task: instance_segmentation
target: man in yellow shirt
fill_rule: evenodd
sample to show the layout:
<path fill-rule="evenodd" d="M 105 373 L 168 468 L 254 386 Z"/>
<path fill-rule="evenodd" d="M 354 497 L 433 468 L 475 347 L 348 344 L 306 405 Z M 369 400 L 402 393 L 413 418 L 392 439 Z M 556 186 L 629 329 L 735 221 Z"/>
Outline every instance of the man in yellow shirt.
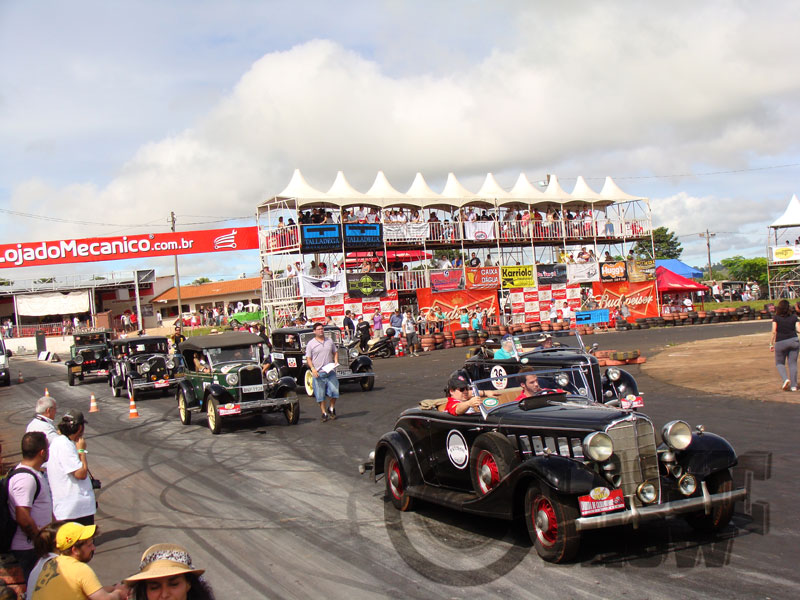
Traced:
<path fill-rule="evenodd" d="M 128 597 L 128 588 L 121 584 L 103 587 L 92 569 L 87 564 L 93 557 L 95 549 L 93 539 L 96 529 L 95 525 L 85 526 L 75 522 L 69 522 L 61 526 L 56 535 L 56 548 L 61 555 L 46 563 L 37 580 L 31 597 L 35 600 L 124 600 Z"/>

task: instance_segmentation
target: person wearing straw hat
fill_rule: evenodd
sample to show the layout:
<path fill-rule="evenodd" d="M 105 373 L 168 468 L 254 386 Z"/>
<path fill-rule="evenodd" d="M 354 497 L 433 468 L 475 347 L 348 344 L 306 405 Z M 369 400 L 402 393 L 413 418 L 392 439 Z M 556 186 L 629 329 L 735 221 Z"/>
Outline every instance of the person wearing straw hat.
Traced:
<path fill-rule="evenodd" d="M 214 600 L 214 595 L 212 589 L 202 576 L 205 570 L 194 568 L 189 554 L 182 546 L 164 543 L 151 546 L 142 555 L 139 572 L 122 581 L 131 588 L 133 592 L 131 598 L 138 600 Z"/>

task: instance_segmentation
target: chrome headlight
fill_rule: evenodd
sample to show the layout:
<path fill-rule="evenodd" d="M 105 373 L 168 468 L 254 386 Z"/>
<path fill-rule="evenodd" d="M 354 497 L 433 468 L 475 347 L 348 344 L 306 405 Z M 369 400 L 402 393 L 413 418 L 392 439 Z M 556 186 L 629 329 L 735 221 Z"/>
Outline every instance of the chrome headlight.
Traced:
<path fill-rule="evenodd" d="M 674 450 L 684 450 L 689 446 L 692 440 L 692 434 L 690 426 L 684 421 L 678 420 L 666 423 L 662 429 L 662 438 L 665 444 Z"/>
<path fill-rule="evenodd" d="M 621 377 L 621 370 L 615 367 L 611 367 L 607 369 L 606 374 L 607 378 L 611 381 L 618 381 Z"/>
<path fill-rule="evenodd" d="M 696 491 L 697 487 L 697 480 L 692 474 L 686 474 L 679 478 L 678 485 L 681 493 L 686 496 L 690 496 Z"/>
<path fill-rule="evenodd" d="M 649 482 L 644 482 L 640 484 L 637 490 L 637 495 L 641 501 L 645 504 L 650 504 L 656 501 L 658 496 L 657 488 L 653 483 Z"/>
<path fill-rule="evenodd" d="M 76 354 L 74 361 L 77 364 L 82 364 L 84 360 L 84 358 L 82 354 Z"/>
<path fill-rule="evenodd" d="M 279 374 L 277 368 L 272 368 L 267 371 L 266 376 L 267 380 L 271 383 L 276 383 L 279 379 Z"/>
<path fill-rule="evenodd" d="M 166 361 L 166 367 L 169 369 L 174 369 L 175 365 L 175 362 L 171 359 Z"/>
<path fill-rule="evenodd" d="M 358 351 L 354 349 L 355 350 L 351 350 L 350 355 L 351 358 L 355 358 L 359 356 L 359 352 Z"/>
<path fill-rule="evenodd" d="M 600 432 L 593 432 L 586 436 L 583 442 L 583 450 L 584 456 L 589 458 L 594 461 L 601 462 L 609 459 L 613 453 L 613 443 L 611 439 L 606 433 Z"/>
<path fill-rule="evenodd" d="M 561 373 L 556 376 L 555 381 L 558 386 L 562 388 L 566 387 L 570 382 L 569 376 L 565 373 Z"/>
<path fill-rule="evenodd" d="M 145 362 L 140 366 L 141 370 L 141 372 L 146 373 L 147 373 L 151 370 L 151 366 L 149 363 Z"/>
<path fill-rule="evenodd" d="M 228 385 L 234 386 L 238 384 L 239 380 L 239 378 L 237 373 L 228 373 L 225 378 L 226 381 Z"/>

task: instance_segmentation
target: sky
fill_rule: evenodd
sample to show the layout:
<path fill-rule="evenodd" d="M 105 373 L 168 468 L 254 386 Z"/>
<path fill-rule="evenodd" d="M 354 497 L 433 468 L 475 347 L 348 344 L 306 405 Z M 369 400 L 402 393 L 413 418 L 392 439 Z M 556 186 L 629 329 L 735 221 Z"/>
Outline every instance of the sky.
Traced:
<path fill-rule="evenodd" d="M 17 242 L 167 231 L 170 210 L 176 213 L 179 230 L 251 225 L 257 204 L 283 190 L 297 167 L 316 188 L 326 190 L 341 169 L 355 188 L 366 192 L 380 169 L 398 190 L 406 190 L 419 170 L 438 192 L 452 171 L 467 188 L 477 190 L 488 171 L 509 189 L 522 171 L 534 182 L 553 172 L 568 191 L 580 174 L 598 191 L 608 174 L 628 193 L 650 198 L 655 226 L 666 226 L 681 238 L 685 263 L 706 265 L 705 229 L 714 233 L 711 258 L 765 256 L 767 228 L 800 189 L 800 72 L 795 63 L 800 53 L 799 2 L 744 1 L 648 3 L 637 2 L 391 1 L 117 1 L 0 0 L 0 242 Z M 181 280 L 204 276 L 220 279 L 259 271 L 256 251 L 181 257 Z M 156 267 L 159 274 L 173 273 L 171 258 L 1 270 L 0 277 L 16 280 L 55 275 Z"/>

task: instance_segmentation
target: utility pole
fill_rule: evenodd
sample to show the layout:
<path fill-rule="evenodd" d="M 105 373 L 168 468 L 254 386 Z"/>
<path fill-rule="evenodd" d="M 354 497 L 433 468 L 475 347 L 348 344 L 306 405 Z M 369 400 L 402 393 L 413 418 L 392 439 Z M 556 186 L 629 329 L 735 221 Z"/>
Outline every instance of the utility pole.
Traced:
<path fill-rule="evenodd" d="M 181 333 L 182 333 L 183 322 L 182 315 L 182 308 L 179 273 L 178 268 L 178 257 L 176 253 L 174 256 L 175 285 L 177 292 L 178 316 L 178 326 Z M 171 230 L 174 234 L 176 230 L 176 219 L 174 211 L 170 212 Z"/>
<path fill-rule="evenodd" d="M 703 233 L 697 234 L 701 237 L 705 238 L 707 243 L 708 268 L 709 273 L 708 278 L 709 280 L 713 280 L 712 273 L 711 252 L 710 247 L 710 239 L 716 235 L 716 233 L 711 233 L 708 229 Z"/>

